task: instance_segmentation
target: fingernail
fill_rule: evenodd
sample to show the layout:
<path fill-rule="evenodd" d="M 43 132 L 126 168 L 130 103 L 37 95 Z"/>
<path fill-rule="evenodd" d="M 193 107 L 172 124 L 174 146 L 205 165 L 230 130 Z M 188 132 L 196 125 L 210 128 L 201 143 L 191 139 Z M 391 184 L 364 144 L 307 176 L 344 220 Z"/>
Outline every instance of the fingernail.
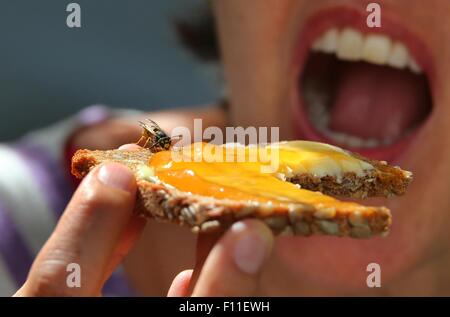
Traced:
<path fill-rule="evenodd" d="M 141 147 L 135 144 L 125 144 L 123 145 L 122 145 L 117 149 L 122 150 L 128 150 L 132 151 L 133 150 L 137 150 L 141 148 Z"/>
<path fill-rule="evenodd" d="M 134 179 L 132 172 L 127 167 L 117 163 L 110 163 L 104 165 L 100 167 L 98 174 L 98 179 L 103 183 L 108 186 L 115 188 L 121 189 L 127 191 L 131 190 Z"/>
<path fill-rule="evenodd" d="M 245 273 L 250 274 L 255 274 L 260 271 L 264 263 L 271 251 L 273 243 L 272 235 L 268 228 L 263 227 L 263 225 L 255 224 L 250 225 L 242 222 L 238 222 L 233 225 L 231 229 L 233 233 L 239 235 L 236 239 L 234 250 L 234 261 L 238 268 Z"/>

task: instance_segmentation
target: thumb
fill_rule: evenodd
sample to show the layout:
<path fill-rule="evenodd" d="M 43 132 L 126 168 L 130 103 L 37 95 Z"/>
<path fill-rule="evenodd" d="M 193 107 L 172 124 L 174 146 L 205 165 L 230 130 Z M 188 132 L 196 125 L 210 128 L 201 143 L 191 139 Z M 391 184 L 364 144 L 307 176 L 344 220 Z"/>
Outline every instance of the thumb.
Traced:
<path fill-rule="evenodd" d="M 16 295 L 31 296 L 64 296 L 68 295 L 83 296 L 94 296 L 100 294 L 107 272 L 110 268 L 117 248 L 123 238 L 123 233 L 126 232 L 132 218 L 136 192 L 136 184 L 132 172 L 125 166 L 115 163 L 110 163 L 96 168 L 84 179 L 75 193 L 51 236 L 42 249 L 33 264 L 26 282 Z M 80 287 L 69 286 L 67 282 L 69 264 L 76 263 L 79 270 Z"/>
<path fill-rule="evenodd" d="M 189 285 L 191 281 L 193 270 L 189 269 L 181 272 L 175 277 L 171 285 L 167 294 L 168 297 L 183 297 L 188 296 L 189 292 Z"/>
<path fill-rule="evenodd" d="M 235 223 L 214 246 L 208 256 L 200 273 L 192 295 L 195 296 L 250 296 L 254 295 L 258 287 L 260 275 L 265 264 L 271 253 L 273 246 L 273 235 L 270 229 L 260 221 L 256 220 L 247 220 Z"/>

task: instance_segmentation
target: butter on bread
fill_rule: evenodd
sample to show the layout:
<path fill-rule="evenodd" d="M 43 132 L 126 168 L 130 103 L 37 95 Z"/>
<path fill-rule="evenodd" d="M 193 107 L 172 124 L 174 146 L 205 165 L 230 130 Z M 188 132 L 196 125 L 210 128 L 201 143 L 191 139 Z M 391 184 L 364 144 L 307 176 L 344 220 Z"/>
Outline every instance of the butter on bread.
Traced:
<path fill-rule="evenodd" d="M 257 218 L 266 222 L 275 233 L 289 233 L 306 236 L 317 234 L 363 238 L 387 234 L 391 223 L 391 213 L 386 207 L 371 207 L 349 202 L 343 202 L 326 194 L 350 197 L 385 196 L 402 195 L 413 177 L 410 173 L 382 162 L 365 159 L 359 156 L 336 147 L 320 143 L 303 141 L 293 141 L 269 145 L 280 152 L 278 171 L 272 175 L 257 173 L 258 164 L 210 162 L 174 162 L 170 150 L 153 153 L 147 149 L 128 151 L 121 150 L 99 151 L 80 150 L 74 155 L 72 163 L 72 173 L 77 177 L 82 178 L 94 167 L 105 162 L 118 162 L 126 165 L 135 173 L 138 185 L 136 212 L 141 215 L 163 221 L 167 221 L 190 227 L 194 231 L 206 232 L 225 229 L 234 222 L 244 218 Z"/>

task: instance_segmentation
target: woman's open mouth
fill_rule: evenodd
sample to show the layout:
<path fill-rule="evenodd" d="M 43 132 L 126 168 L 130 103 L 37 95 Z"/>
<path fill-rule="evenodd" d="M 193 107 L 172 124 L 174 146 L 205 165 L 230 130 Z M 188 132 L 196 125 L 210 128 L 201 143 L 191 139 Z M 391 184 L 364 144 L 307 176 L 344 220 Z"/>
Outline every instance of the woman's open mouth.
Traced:
<path fill-rule="evenodd" d="M 421 129 L 432 111 L 432 97 L 430 77 L 432 66 L 425 47 L 417 37 L 395 24 L 384 19 L 381 28 L 369 29 L 366 25 L 367 13 L 343 8 L 339 8 L 320 13 L 312 18 L 303 29 L 296 57 L 296 84 L 293 102 L 294 108 L 296 137 L 310 139 L 330 143 L 359 152 L 370 157 L 396 162 Z"/>

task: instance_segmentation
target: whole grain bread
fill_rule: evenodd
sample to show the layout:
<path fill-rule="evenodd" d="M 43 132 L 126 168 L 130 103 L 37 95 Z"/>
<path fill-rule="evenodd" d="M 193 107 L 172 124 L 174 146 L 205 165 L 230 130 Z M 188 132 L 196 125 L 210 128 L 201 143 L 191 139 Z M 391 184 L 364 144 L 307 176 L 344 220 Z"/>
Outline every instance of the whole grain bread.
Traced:
<path fill-rule="evenodd" d="M 98 151 L 82 150 L 77 151 L 72 160 L 72 174 L 81 179 L 97 165 L 107 162 L 118 162 L 126 165 L 135 173 L 138 185 L 136 213 L 145 217 L 190 227 L 195 232 L 207 232 L 225 229 L 233 223 L 243 218 L 257 218 L 263 220 L 276 234 L 285 233 L 307 236 L 318 234 L 359 238 L 369 238 L 376 235 L 387 235 L 391 222 L 391 214 L 387 208 L 363 206 L 357 209 L 346 210 L 341 207 L 331 208 L 319 204 L 293 203 L 276 206 L 267 203 L 229 200 L 197 195 L 181 191 L 168 184 L 163 183 L 155 177 L 150 179 L 140 177 L 139 168 L 148 162 L 152 154 L 150 150 L 144 149 L 131 151 L 123 150 Z M 318 179 L 311 175 L 297 175 L 287 180 L 298 184 L 303 188 L 322 191 L 323 193 L 350 197 L 386 196 L 403 194 L 412 178 L 410 173 L 382 162 L 367 160 L 376 168 L 364 177 L 358 177 L 354 174 L 348 173 L 340 181 L 328 176 Z"/>
<path fill-rule="evenodd" d="M 359 176 L 351 172 L 344 173 L 341 179 L 339 180 L 332 176 L 316 177 L 310 174 L 301 174 L 288 178 L 286 180 L 299 185 L 303 188 L 314 191 L 319 191 L 328 195 L 352 198 L 385 197 L 400 196 L 405 194 L 407 189 L 413 178 L 411 172 L 403 170 L 397 166 L 392 166 L 383 161 L 371 160 L 363 157 L 356 153 L 347 152 L 352 156 L 373 166 L 374 168 L 365 172 L 364 176 Z"/>

